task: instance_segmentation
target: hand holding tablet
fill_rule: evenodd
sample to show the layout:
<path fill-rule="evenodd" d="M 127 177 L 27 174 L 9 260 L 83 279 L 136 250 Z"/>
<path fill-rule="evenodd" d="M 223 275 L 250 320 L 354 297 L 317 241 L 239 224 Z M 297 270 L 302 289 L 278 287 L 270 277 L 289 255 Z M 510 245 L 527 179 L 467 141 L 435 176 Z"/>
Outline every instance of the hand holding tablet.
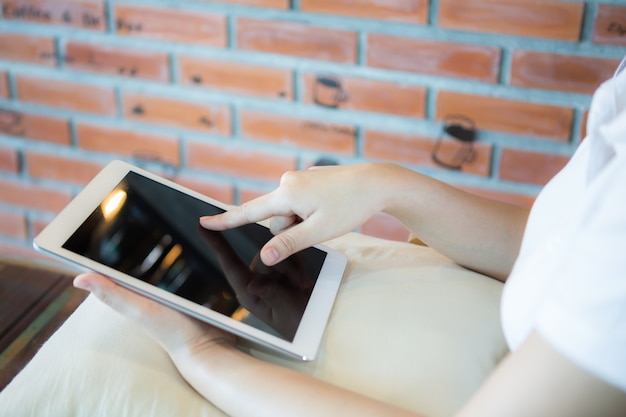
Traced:
<path fill-rule="evenodd" d="M 105 167 L 65 209 L 35 239 L 35 247 L 105 275 L 121 285 L 241 337 L 300 359 L 310 360 L 314 358 L 326 325 L 346 264 L 346 256 L 320 245 L 305 249 L 270 267 L 259 262 L 259 251 L 273 237 L 268 228 L 254 223 L 219 231 L 209 231 L 199 226 L 198 219 L 203 216 L 224 213 L 225 205 L 123 162 L 115 161 Z"/>

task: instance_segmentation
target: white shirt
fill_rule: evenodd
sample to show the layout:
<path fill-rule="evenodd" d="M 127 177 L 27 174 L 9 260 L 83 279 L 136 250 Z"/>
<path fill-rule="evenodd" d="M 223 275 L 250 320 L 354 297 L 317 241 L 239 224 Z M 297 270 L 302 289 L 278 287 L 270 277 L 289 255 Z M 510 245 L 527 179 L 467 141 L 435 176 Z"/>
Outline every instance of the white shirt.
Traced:
<path fill-rule="evenodd" d="M 509 347 L 515 351 L 534 329 L 555 349 L 582 368 L 626 392 L 626 70 L 603 84 L 594 95 L 588 121 L 588 135 L 568 164 L 541 192 L 532 208 L 517 261 L 505 286 L 502 301 L 502 324 Z"/>

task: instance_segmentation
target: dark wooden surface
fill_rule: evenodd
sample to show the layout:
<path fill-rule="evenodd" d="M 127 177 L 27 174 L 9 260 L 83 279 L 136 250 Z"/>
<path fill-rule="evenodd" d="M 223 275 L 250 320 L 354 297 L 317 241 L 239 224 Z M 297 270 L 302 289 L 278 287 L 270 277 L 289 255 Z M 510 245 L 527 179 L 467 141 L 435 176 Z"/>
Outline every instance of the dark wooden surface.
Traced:
<path fill-rule="evenodd" d="M 87 296 L 85 292 L 75 289 L 72 285 L 73 274 L 23 262 L 0 259 L 0 390 L 2 390 L 36 353 L 43 344 L 69 316 Z"/>

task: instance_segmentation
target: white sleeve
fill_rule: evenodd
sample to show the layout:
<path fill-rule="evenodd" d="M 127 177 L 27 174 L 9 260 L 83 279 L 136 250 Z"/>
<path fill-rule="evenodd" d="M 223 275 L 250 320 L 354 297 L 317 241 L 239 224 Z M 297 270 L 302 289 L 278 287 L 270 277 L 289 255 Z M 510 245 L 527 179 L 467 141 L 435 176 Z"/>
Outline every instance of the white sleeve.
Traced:
<path fill-rule="evenodd" d="M 619 152 L 592 182 L 581 199 L 584 207 L 573 234 L 558 255 L 558 276 L 536 318 L 536 330 L 556 349 L 579 366 L 605 381 L 626 391 L 626 152 Z"/>

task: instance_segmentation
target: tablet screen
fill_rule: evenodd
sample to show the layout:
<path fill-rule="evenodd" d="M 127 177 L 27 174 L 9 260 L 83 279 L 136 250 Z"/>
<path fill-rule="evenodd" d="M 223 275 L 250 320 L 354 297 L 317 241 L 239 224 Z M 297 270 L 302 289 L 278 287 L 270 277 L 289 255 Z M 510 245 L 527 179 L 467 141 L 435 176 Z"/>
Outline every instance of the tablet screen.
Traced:
<path fill-rule="evenodd" d="M 259 257 L 259 249 L 273 236 L 268 229 L 257 224 L 250 224 L 221 232 L 208 231 L 199 226 L 199 217 L 224 212 L 220 208 L 133 172 L 129 172 L 63 245 L 65 249 L 108 266 L 198 304 L 289 341 L 293 340 L 324 260 L 327 253 L 315 248 L 309 248 L 272 267 L 263 265 Z"/>

